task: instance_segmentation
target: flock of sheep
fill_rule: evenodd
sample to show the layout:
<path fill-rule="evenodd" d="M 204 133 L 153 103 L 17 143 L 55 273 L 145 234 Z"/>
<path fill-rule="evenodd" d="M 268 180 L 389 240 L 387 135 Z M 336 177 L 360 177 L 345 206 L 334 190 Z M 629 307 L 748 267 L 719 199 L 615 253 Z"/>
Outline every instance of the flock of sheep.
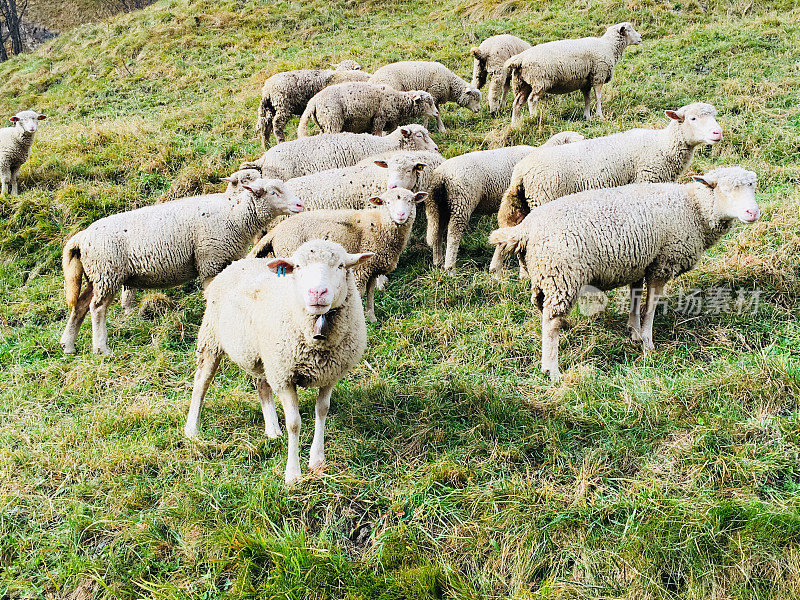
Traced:
<path fill-rule="evenodd" d="M 279 143 L 226 179 L 226 191 L 159 204 L 102 218 L 69 239 L 62 254 L 69 318 L 60 342 L 66 353 L 74 353 L 78 330 L 87 313 L 91 313 L 93 349 L 108 354 L 106 310 L 120 289 L 125 310 L 133 309 L 136 288 L 163 288 L 201 278 L 207 303 L 197 343 L 197 367 L 185 434 L 195 438 L 203 400 L 223 353 L 256 379 L 268 438 L 281 435 L 272 393 L 282 401 L 289 438 L 286 484 L 300 478 L 299 441 L 300 419 L 296 386 L 319 388 L 309 468 L 324 463 L 324 426 L 333 386 L 360 361 L 367 344 L 366 320 L 375 321 L 374 293 L 393 270 L 409 240 L 418 205 L 424 202 L 433 263 L 451 270 L 456 263 L 460 241 L 473 213 L 498 214 L 499 228 L 488 237 L 495 250 L 490 270 L 499 274 L 505 256 L 518 256 L 521 276 L 531 280 L 531 300 L 542 312 L 542 371 L 558 379 L 558 333 L 584 285 L 606 290 L 628 285 L 631 293 L 629 326 L 633 340 L 652 350 L 654 313 L 665 283 L 694 267 L 701 256 L 739 221 L 749 223 L 759 219 L 755 173 L 736 167 L 719 167 L 684 184 L 674 183 L 687 170 L 696 148 L 723 139 L 714 106 L 700 102 L 665 112 L 669 124 L 656 130 L 634 129 L 590 140 L 570 131 L 557 134 L 540 147 L 518 146 L 468 153 L 445 161 L 424 125 L 408 124 L 408 120 L 435 118 L 442 132 L 441 105 L 449 100 L 477 112 L 481 102 L 480 88 L 489 80 L 489 109 L 496 115 L 509 88 L 514 91 L 513 121 L 527 100 L 530 110 L 543 95 L 583 91 L 588 120 L 590 91 L 595 90 L 597 116 L 602 116 L 600 93 L 626 47 L 642 40 L 630 22 L 610 26 L 602 36 L 532 45 L 511 35 L 493 36 L 472 50 L 475 70 L 470 84 L 438 62 L 408 61 L 386 65 L 370 75 L 348 60 L 329 70 L 304 70 L 272 75 L 263 87 L 257 126 L 266 149 L 273 131 Z M 15 126 L 0 130 L 0 175 L 4 192 L 16 192 L 16 173 L 27 158 L 40 113 L 25 111 L 11 118 Z M 301 116 L 297 140 L 285 141 L 284 128 L 293 114 Z M 323 133 L 308 136 L 312 123 Z"/>

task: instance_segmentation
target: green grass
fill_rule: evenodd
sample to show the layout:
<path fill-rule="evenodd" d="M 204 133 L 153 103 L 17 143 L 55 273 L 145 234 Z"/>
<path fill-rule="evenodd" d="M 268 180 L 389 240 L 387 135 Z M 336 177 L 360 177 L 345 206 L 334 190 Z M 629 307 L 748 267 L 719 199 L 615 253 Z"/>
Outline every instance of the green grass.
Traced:
<path fill-rule="evenodd" d="M 437 0 L 432 3 L 339 0 L 299 2 L 163 0 L 145 10 L 69 31 L 35 52 L 0 65 L 0 96 L 4 114 L 35 106 L 49 115 L 21 177 L 22 196 L 0 201 L 0 598 L 9 598 L 282 598 L 383 599 L 482 598 L 800 598 L 800 324 L 800 6 L 794 1 L 605 1 Z M 225 361 L 208 395 L 200 444 L 187 443 L 180 432 L 188 405 L 202 298 L 193 285 L 150 296 L 156 316 L 125 318 L 116 306 L 110 313 L 111 358 L 91 356 L 88 322 L 81 332 L 76 357 L 63 356 L 58 344 L 65 317 L 59 250 L 69 235 L 105 214 L 219 187 L 217 179 L 260 151 L 253 128 L 261 83 L 272 72 L 355 57 L 367 70 L 408 57 L 440 59 L 465 77 L 471 72 L 468 48 L 490 34 L 512 31 L 533 42 L 598 33 L 603 25 L 633 18 L 645 39 L 628 51 L 604 92 L 607 121 L 583 123 L 581 94 L 552 99 L 543 113 L 510 130 L 507 112 L 497 119 L 445 105 L 446 136 L 433 135 L 447 157 L 501 143 L 537 143 L 566 128 L 594 137 L 634 126 L 662 126 L 664 109 L 703 99 L 718 106 L 726 140 L 695 157 L 694 172 L 723 164 L 740 164 L 759 173 L 763 220 L 735 230 L 688 275 L 669 285 L 669 293 L 723 287 L 763 290 L 757 314 L 658 315 L 655 352 L 645 355 L 626 338 L 624 317 L 614 310 L 589 319 L 576 313 L 561 346 L 562 383 L 553 387 L 539 372 L 540 318 L 515 275 L 499 283 L 488 275 L 490 218 L 475 220 L 453 275 L 432 268 L 420 224 L 387 290 L 379 296 L 366 359 L 334 392 L 327 436 L 328 466 L 288 491 L 281 484 L 287 441 L 266 441 L 253 385 L 241 371 Z M 312 393 L 302 393 L 304 457 L 311 442 Z"/>

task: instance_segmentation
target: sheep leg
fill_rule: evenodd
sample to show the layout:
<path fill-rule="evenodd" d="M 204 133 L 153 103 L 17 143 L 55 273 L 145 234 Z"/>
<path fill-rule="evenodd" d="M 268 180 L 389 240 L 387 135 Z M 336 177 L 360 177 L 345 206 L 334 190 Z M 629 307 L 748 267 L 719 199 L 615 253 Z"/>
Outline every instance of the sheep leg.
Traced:
<path fill-rule="evenodd" d="M 630 299 L 629 316 L 627 326 L 630 331 L 631 338 L 634 342 L 638 342 L 642 340 L 641 335 L 641 304 L 644 280 L 641 280 L 630 285 Z"/>
<path fill-rule="evenodd" d="M 483 61 L 477 58 L 473 58 L 473 73 L 472 78 L 471 85 L 476 88 L 481 89 L 485 83 L 486 77 L 486 72 Z"/>
<path fill-rule="evenodd" d="M 521 111 L 522 107 L 528 99 L 533 88 L 525 83 L 520 81 L 515 87 L 515 96 L 512 111 L 511 124 L 517 122 L 521 117 Z"/>
<path fill-rule="evenodd" d="M 11 195 L 18 195 L 18 171 L 11 171 Z"/>
<path fill-rule="evenodd" d="M 293 484 L 299 479 L 301 474 L 299 458 L 299 437 L 301 422 L 296 387 L 292 386 L 279 390 L 275 392 L 282 402 L 288 436 L 288 451 L 285 475 L 285 482 L 287 486 Z"/>
<path fill-rule="evenodd" d="M 86 287 L 79 297 L 77 303 L 71 310 L 68 321 L 60 341 L 65 353 L 70 354 L 75 354 L 75 342 L 79 329 L 85 318 L 89 310 L 90 303 L 93 295 L 93 285 L 90 280 Z"/>
<path fill-rule="evenodd" d="M 489 272 L 493 275 L 495 279 L 500 279 L 502 274 L 504 259 L 503 261 L 503 256 L 499 246 L 498 245 L 495 249 L 489 269 Z"/>
<path fill-rule="evenodd" d="M 194 380 L 191 402 L 185 426 L 184 431 L 186 437 L 196 439 L 197 435 L 199 419 L 206 393 L 219 365 L 223 353 L 207 347 L 203 347 L 198 353 L 197 358 L 197 365 Z"/>
<path fill-rule="evenodd" d="M 2 170 L 0 173 L 0 195 L 7 195 L 10 190 L 11 178 L 11 174 L 10 170 Z"/>
<path fill-rule="evenodd" d="M 602 83 L 594 86 L 596 106 L 596 116 L 600 119 L 605 119 L 602 112 L 601 95 Z"/>
<path fill-rule="evenodd" d="M 324 431 L 326 420 L 330 405 L 330 399 L 333 387 L 332 385 L 324 388 L 320 388 L 318 394 L 315 411 L 315 427 L 313 440 L 310 452 L 309 465 L 309 469 L 315 469 L 325 462 L 324 447 Z"/>
<path fill-rule="evenodd" d="M 100 298 L 93 296 L 89 307 L 92 319 L 93 341 L 93 348 L 98 354 L 105 355 L 111 354 L 110 350 L 107 343 L 107 321 L 106 316 L 108 307 L 113 300 L 115 293 L 111 292 Z"/>
<path fill-rule="evenodd" d="M 494 116 L 498 113 L 507 93 L 508 89 L 505 85 L 505 72 L 501 70 L 498 72 L 493 73 L 489 85 L 487 97 L 490 113 Z"/>
<path fill-rule="evenodd" d="M 441 116 L 441 112 L 438 105 L 436 107 L 439 113 L 436 118 L 437 124 L 437 130 L 442 134 L 446 133 L 446 129 Z"/>
<path fill-rule="evenodd" d="M 372 276 L 367 284 L 365 299 L 365 316 L 368 321 L 373 323 L 377 322 L 374 309 L 374 298 L 377 281 L 377 277 Z"/>
<path fill-rule="evenodd" d="M 643 348 L 645 350 L 654 350 L 653 336 L 652 332 L 654 317 L 660 295 L 662 294 L 665 282 L 661 281 L 648 281 L 647 288 L 647 299 L 644 320 L 642 324 L 641 337 Z"/>
<path fill-rule="evenodd" d="M 527 100 L 529 111 L 532 117 L 535 114 L 537 102 L 542 98 L 542 94 L 530 94 Z"/>
<path fill-rule="evenodd" d="M 524 261 L 520 255 L 518 258 L 519 264 L 519 276 L 520 280 L 529 279 L 530 276 Z"/>
<path fill-rule="evenodd" d="M 136 306 L 136 288 L 123 287 L 120 298 L 120 304 L 123 309 L 126 316 L 134 313 Z"/>
<path fill-rule="evenodd" d="M 272 129 L 276 139 L 276 143 L 281 143 L 285 141 L 285 127 L 291 117 L 291 115 L 276 112 L 272 119 Z"/>
<path fill-rule="evenodd" d="M 445 270 L 450 270 L 455 268 L 461 241 L 467 226 L 467 220 L 457 213 L 451 216 L 447 232 L 447 240 L 444 267 Z"/>
<path fill-rule="evenodd" d="M 542 372 L 549 375 L 552 382 L 557 382 L 560 378 L 560 374 L 558 366 L 558 353 L 559 335 L 561 323 L 561 319 L 553 315 L 551 309 L 545 308 L 542 317 Z"/>
<path fill-rule="evenodd" d="M 281 436 L 282 434 L 278 419 L 274 400 L 272 390 L 266 380 L 258 378 L 256 383 L 265 424 L 265 435 L 271 439 L 275 439 Z"/>
<path fill-rule="evenodd" d="M 584 97 L 585 106 L 583 115 L 585 120 L 590 120 L 591 116 L 590 104 L 591 86 L 587 86 L 581 89 Z"/>

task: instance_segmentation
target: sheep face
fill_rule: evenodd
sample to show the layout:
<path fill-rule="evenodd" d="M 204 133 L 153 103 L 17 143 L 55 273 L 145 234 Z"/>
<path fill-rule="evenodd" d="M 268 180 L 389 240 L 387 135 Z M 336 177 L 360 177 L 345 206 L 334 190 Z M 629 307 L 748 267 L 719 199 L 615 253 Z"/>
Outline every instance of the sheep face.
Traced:
<path fill-rule="evenodd" d="M 411 155 L 399 153 L 392 156 L 387 160 L 376 160 L 374 161 L 377 166 L 388 169 L 387 178 L 387 189 L 399 188 L 412 189 L 418 186 L 419 176 L 423 170 L 427 167 L 427 163 L 423 162 Z"/>
<path fill-rule="evenodd" d="M 666 116 L 678 123 L 682 130 L 685 140 L 692 144 L 700 144 L 713 145 L 722 139 L 722 129 L 716 118 L 717 111 L 714 106 L 706 103 L 694 103 L 682 107 L 675 111 L 669 110 L 665 111 Z"/>
<path fill-rule="evenodd" d="M 476 88 L 469 86 L 464 91 L 458 101 L 458 104 L 463 107 L 467 108 L 474 113 L 478 113 L 480 110 L 481 96 L 481 92 Z"/>
<path fill-rule="evenodd" d="M 239 191 L 243 185 L 252 183 L 259 179 L 261 175 L 260 171 L 255 169 L 243 169 L 233 173 L 229 176 L 221 178 L 221 181 L 227 182 L 228 184 L 226 191 L 228 193 Z"/>
<path fill-rule="evenodd" d="M 11 117 L 10 120 L 15 126 L 21 128 L 26 133 L 35 133 L 38 128 L 38 121 L 44 120 L 48 117 L 33 110 L 25 110 L 27 111 L 22 111 Z"/>
<path fill-rule="evenodd" d="M 250 183 L 243 184 L 242 188 L 252 193 L 255 199 L 256 210 L 261 215 L 274 216 L 297 213 L 303 211 L 303 203 L 281 180 L 273 179 L 258 179 Z"/>
<path fill-rule="evenodd" d="M 360 64 L 353 60 L 344 60 L 337 64 L 330 65 L 336 70 L 361 70 Z"/>
<path fill-rule="evenodd" d="M 375 254 L 370 252 L 354 254 L 347 253 L 343 247 L 337 243 L 324 240 L 311 240 L 298 248 L 290 258 L 276 258 L 267 262 L 267 267 L 279 277 L 284 276 L 291 278 L 297 300 L 306 312 L 311 315 L 322 315 L 343 305 L 348 295 L 348 281 L 347 270 L 371 258 Z"/>
<path fill-rule="evenodd" d="M 399 127 L 403 140 L 403 146 L 409 149 L 416 150 L 424 150 L 438 152 L 438 147 L 435 142 L 431 138 L 427 129 L 421 125 L 415 124 Z"/>
<path fill-rule="evenodd" d="M 643 37 L 634 28 L 633 24 L 630 22 L 623 22 L 625 23 L 620 23 L 611 27 L 608 31 L 616 32 L 620 37 L 624 39 L 627 45 L 635 45 L 641 43 Z"/>
<path fill-rule="evenodd" d="M 419 192 L 415 193 L 403 188 L 393 188 L 376 197 L 370 198 L 370 202 L 377 206 L 381 206 L 387 211 L 392 222 L 396 225 L 400 226 L 406 224 L 410 219 L 414 219 L 416 215 L 416 205 L 424 200 L 429 195 L 425 192 Z"/>
<path fill-rule="evenodd" d="M 417 113 L 427 117 L 437 118 L 439 116 L 439 112 L 436 106 L 433 96 L 427 92 L 418 90 L 418 91 L 411 92 L 415 107 L 417 109 Z"/>
<path fill-rule="evenodd" d="M 737 219 L 748 224 L 754 222 L 760 217 L 760 211 L 755 197 L 757 178 L 756 173 L 737 167 L 715 169 L 701 176 L 694 176 L 693 180 L 704 185 L 712 190 L 714 194 L 714 211 L 721 219 Z"/>

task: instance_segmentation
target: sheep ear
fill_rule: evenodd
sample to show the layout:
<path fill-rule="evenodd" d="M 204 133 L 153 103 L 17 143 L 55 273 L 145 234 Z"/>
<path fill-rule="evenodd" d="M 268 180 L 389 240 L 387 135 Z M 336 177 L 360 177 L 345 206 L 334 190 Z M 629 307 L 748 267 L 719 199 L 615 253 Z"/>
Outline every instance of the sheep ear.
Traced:
<path fill-rule="evenodd" d="M 479 48 L 477 47 L 472 47 L 471 50 L 471 54 L 476 58 L 481 58 L 479 52 Z"/>
<path fill-rule="evenodd" d="M 47 118 L 47 116 L 43 114 L 41 114 L 36 118 L 39 120 L 46 120 Z"/>
<path fill-rule="evenodd" d="M 383 205 L 384 203 L 383 199 L 379 196 L 375 196 L 377 197 L 373 197 L 369 198 L 369 202 L 377 206 Z"/>
<path fill-rule="evenodd" d="M 428 196 L 428 192 L 419 192 L 414 195 L 413 200 L 416 204 L 422 201 Z"/>
<path fill-rule="evenodd" d="M 380 167 L 384 168 L 388 168 L 388 164 L 386 161 L 382 160 L 375 160 L 374 163 L 375 164 Z"/>
<path fill-rule="evenodd" d="M 232 176 L 228 176 L 226 177 L 222 177 L 221 180 L 226 182 L 233 183 L 236 181 Z"/>
<path fill-rule="evenodd" d="M 666 109 L 665 114 L 667 117 L 680 123 L 684 123 L 684 116 L 679 114 L 676 112 L 672 110 L 667 110 Z"/>
<path fill-rule="evenodd" d="M 275 258 L 267 262 L 267 266 L 271 271 L 279 276 L 287 275 L 292 273 L 295 267 L 294 263 L 288 259 L 282 258 Z"/>
<path fill-rule="evenodd" d="M 419 102 L 423 99 L 422 98 L 421 94 L 415 94 L 413 97 L 413 101 L 415 102 Z"/>
<path fill-rule="evenodd" d="M 410 137 L 412 136 L 412 132 L 409 128 L 405 127 L 401 127 L 400 130 L 401 135 L 405 137 Z"/>
<path fill-rule="evenodd" d="M 365 253 L 347 254 L 345 258 L 345 268 L 351 268 L 366 261 L 375 256 L 375 253 L 371 252 L 363 252 Z"/>
<path fill-rule="evenodd" d="M 428 166 L 426 163 L 421 162 L 414 165 L 413 170 L 415 172 L 420 172 L 425 169 L 424 168 Z"/>
<path fill-rule="evenodd" d="M 19 121 L 19 118 L 16 116 L 12 116 L 11 118 L 10 116 L 10 121 L 15 123 Z"/>
<path fill-rule="evenodd" d="M 626 33 L 627 29 L 626 25 L 622 25 L 619 30 L 620 35 L 624 36 Z"/>
<path fill-rule="evenodd" d="M 717 182 L 703 176 L 695 175 L 697 176 L 692 176 L 692 180 L 696 182 L 701 183 L 711 189 L 715 189 Z"/>

